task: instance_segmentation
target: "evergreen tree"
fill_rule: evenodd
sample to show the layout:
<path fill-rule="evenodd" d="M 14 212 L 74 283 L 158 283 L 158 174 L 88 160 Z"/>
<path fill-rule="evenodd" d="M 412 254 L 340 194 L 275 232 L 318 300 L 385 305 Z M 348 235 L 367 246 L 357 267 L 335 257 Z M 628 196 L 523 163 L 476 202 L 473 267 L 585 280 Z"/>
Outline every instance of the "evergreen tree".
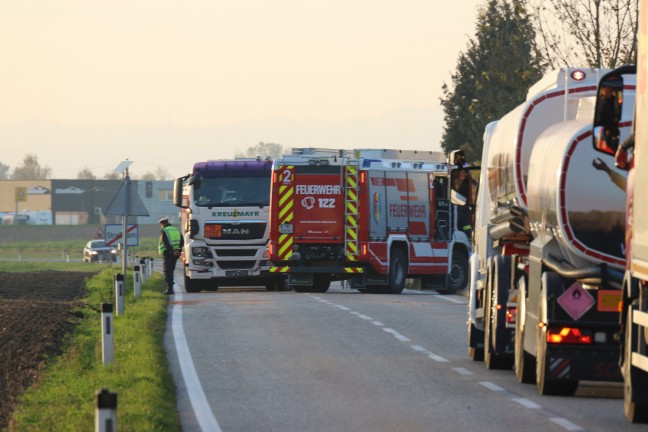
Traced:
<path fill-rule="evenodd" d="M 452 76 L 453 89 L 444 83 L 442 90 L 444 94 L 441 102 L 444 112 L 445 123 L 441 146 L 447 152 L 457 149 L 462 149 L 468 162 L 481 161 L 482 141 L 485 126 L 490 122 L 498 119 L 524 100 L 529 87 L 541 77 L 543 68 L 535 44 L 535 33 L 523 0 L 488 0 L 487 5 L 478 11 L 476 37 L 470 40 L 466 52 L 460 54 L 456 71 Z"/>

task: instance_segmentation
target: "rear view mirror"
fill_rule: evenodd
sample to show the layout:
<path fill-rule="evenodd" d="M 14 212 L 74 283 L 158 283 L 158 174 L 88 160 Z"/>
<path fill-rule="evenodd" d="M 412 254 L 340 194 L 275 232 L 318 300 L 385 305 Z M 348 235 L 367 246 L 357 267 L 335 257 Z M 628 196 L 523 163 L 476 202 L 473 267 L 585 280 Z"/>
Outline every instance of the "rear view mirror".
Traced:
<path fill-rule="evenodd" d="M 597 92 L 594 123 L 592 132 L 593 138 L 593 145 L 595 149 L 607 154 L 614 155 L 619 145 L 620 134 L 619 125 L 622 117 L 623 99 L 624 75 L 636 73 L 636 66 L 624 66 L 613 71 L 606 75 L 602 78 Z"/>

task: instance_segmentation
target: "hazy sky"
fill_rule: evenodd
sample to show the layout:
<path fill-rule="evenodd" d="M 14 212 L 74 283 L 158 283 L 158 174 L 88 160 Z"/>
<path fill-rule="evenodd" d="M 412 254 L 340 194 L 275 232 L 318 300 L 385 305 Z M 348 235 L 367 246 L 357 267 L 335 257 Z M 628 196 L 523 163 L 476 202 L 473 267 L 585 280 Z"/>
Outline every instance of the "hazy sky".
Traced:
<path fill-rule="evenodd" d="M 196 0 L 186 1 L 154 0 L 109 1 L 79 0 L 0 0 L 0 161 L 12 168 L 21 164 L 25 154 L 38 154 L 40 164 L 50 166 L 54 178 L 75 178 L 81 169 L 88 168 L 101 178 L 125 159 L 132 160 L 131 172 L 134 176 L 163 167 L 175 176 L 189 172 L 194 161 L 231 157 L 261 142 L 278 143 L 288 147 L 439 149 L 443 120 L 439 99 L 443 82 L 450 83 L 460 51 L 465 53 L 468 41 L 474 34 L 477 10 L 486 0 L 390 0 Z"/>

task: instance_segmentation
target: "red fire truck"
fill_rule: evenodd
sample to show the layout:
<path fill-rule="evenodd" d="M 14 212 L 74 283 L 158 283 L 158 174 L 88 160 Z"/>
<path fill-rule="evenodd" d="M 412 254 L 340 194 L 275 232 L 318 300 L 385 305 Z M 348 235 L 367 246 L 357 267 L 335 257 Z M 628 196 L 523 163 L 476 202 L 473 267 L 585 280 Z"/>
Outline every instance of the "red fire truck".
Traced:
<path fill-rule="evenodd" d="M 442 153 L 398 150 L 338 150 L 311 148 L 295 148 L 293 152 L 278 159 L 273 164 L 270 225 L 270 250 L 271 272 L 287 273 L 288 285 L 297 292 L 326 292 L 332 280 L 348 280 L 348 286 L 362 292 L 401 294 L 407 278 L 420 278 L 423 287 L 436 288 L 443 293 L 451 293 L 466 287 L 468 278 L 468 259 L 470 247 L 469 231 L 458 230 L 457 221 L 461 206 L 451 204 L 452 178 L 458 171 L 450 171 Z"/>

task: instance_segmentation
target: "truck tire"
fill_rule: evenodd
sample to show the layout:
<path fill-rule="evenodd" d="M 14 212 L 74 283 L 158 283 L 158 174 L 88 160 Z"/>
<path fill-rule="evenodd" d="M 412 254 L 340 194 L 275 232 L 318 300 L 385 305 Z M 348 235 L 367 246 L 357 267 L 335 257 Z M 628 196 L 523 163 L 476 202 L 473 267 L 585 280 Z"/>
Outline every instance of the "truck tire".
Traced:
<path fill-rule="evenodd" d="M 648 373 L 631 366 L 631 360 L 632 352 L 637 352 L 637 343 L 638 341 L 637 326 L 632 324 L 632 317 L 635 306 L 631 304 L 628 307 L 626 318 L 624 337 L 624 360 L 622 366 L 624 381 L 624 412 L 628 421 L 632 423 L 644 423 L 648 422 L 648 404 L 636 402 L 635 388 L 640 386 L 636 384 L 643 382 L 648 382 Z"/>
<path fill-rule="evenodd" d="M 483 346 L 481 347 L 472 347 L 469 343 L 468 351 L 469 357 L 474 361 L 484 361 L 484 350 Z M 473 333 L 481 333 L 471 322 L 468 329 L 468 338 L 470 342 Z"/>
<path fill-rule="evenodd" d="M 571 396 L 576 392 L 578 385 L 578 381 L 568 380 L 555 380 L 551 379 L 548 368 L 547 356 L 548 346 L 546 335 L 547 326 L 537 327 L 536 350 L 536 383 L 538 391 L 541 395 Z M 559 275 L 553 272 L 545 272 L 543 275 L 543 285 L 542 289 L 546 294 L 545 298 L 549 298 L 552 292 L 552 287 L 562 283 Z M 543 302 L 540 306 L 539 317 L 547 317 L 546 309 L 547 305 Z"/>
<path fill-rule="evenodd" d="M 401 294 L 404 288 L 407 276 L 408 266 L 406 256 L 400 248 L 393 248 L 390 254 L 390 258 L 388 280 L 388 284 L 386 292 L 390 294 Z"/>
<path fill-rule="evenodd" d="M 496 369 L 511 369 L 513 365 L 513 357 L 504 352 L 497 352 L 497 337 L 501 338 L 505 336 L 506 327 L 506 305 L 508 301 L 508 293 L 510 286 L 510 269 L 511 261 L 509 256 L 496 256 L 493 260 L 493 272 L 486 293 L 486 304 L 484 312 L 484 359 L 487 369 L 491 370 Z M 504 308 L 497 308 L 496 305 L 504 305 Z"/>
<path fill-rule="evenodd" d="M 452 263 L 447 276 L 447 281 L 445 285 L 445 289 L 437 289 L 438 294 L 453 294 L 461 290 L 466 288 L 469 280 L 469 261 L 468 256 L 464 251 L 455 249 L 452 254 Z"/>
<path fill-rule="evenodd" d="M 304 293 L 323 293 L 327 292 L 330 286 L 331 280 L 328 276 L 314 275 L 313 280 L 313 284 L 309 286 L 305 285 L 289 285 L 295 292 Z"/>
<path fill-rule="evenodd" d="M 526 298 L 526 276 L 519 279 L 518 288 L 517 315 L 515 333 L 515 345 L 514 366 L 515 374 L 519 382 L 525 384 L 530 384 L 534 383 L 536 379 L 535 374 L 535 358 L 524 351 L 524 333 L 525 329 L 522 323 L 522 319 L 525 309 L 524 303 Z"/>
<path fill-rule="evenodd" d="M 193 293 L 200 292 L 202 289 L 202 281 L 194 280 L 190 279 L 186 274 L 184 277 L 184 281 L 185 289 L 187 293 Z"/>

